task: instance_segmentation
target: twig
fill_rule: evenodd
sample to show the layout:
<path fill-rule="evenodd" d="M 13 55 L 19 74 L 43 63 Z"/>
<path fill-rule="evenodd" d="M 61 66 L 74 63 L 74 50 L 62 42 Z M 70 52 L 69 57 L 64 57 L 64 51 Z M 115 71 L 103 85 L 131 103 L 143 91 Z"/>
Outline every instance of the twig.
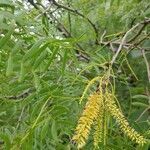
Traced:
<path fill-rule="evenodd" d="M 51 18 L 55 20 L 57 23 L 58 24 L 56 28 L 58 29 L 58 31 L 62 32 L 64 37 L 67 38 L 72 37 L 71 33 L 66 29 L 64 25 L 60 22 L 59 21 L 53 14 L 53 12 L 54 12 L 59 8 L 56 9 L 52 12 L 49 14 Z M 84 54 L 80 52 L 80 51 L 76 49 L 76 52 L 78 56 L 76 57 L 81 58 L 82 58 L 88 62 L 90 61 L 88 60 L 90 60 L 88 55 L 86 54 Z M 41 3 L 41 5 L 45 11 L 41 14 L 36 17 L 40 17 L 42 14 L 46 14 L 46 12 L 50 10 L 50 7 L 46 8 Z M 77 42 L 76 45 L 80 50 L 84 51 L 84 53 L 86 52 L 84 50 Z M 39 11 L 40 11 L 40 10 L 38 7 Z M 50 1 L 51 3 L 51 0 Z"/>
<path fill-rule="evenodd" d="M 69 31 L 71 34 L 72 30 L 72 25 L 70 12 L 68 10 L 68 17 L 69 27 Z M 70 3 L 69 0 L 67 0 L 68 7 L 70 7 Z"/>
<path fill-rule="evenodd" d="M 117 40 L 112 39 L 112 40 L 108 41 L 107 42 L 103 41 L 104 38 L 105 38 L 104 36 L 105 36 L 106 33 L 106 31 L 104 31 L 100 39 L 100 43 L 97 44 L 102 45 L 105 47 L 105 46 L 109 47 L 113 52 L 116 52 L 118 46 L 119 47 L 120 43 L 118 39 Z M 123 44 L 124 48 L 128 48 L 128 46 L 131 46 L 132 44 L 125 43 Z M 118 36 L 118 34 L 117 35 Z M 119 33 L 120 34 L 120 33 Z M 121 34 L 122 34 L 122 33 Z M 106 37 L 107 37 L 107 36 Z M 115 46 L 115 47 L 114 47 Z"/>
<path fill-rule="evenodd" d="M 145 39 L 150 38 L 149 35 L 150 37 L 150 33 L 149 33 L 141 39 L 140 39 L 137 43 L 133 44 L 137 46 L 144 41 Z"/>
<path fill-rule="evenodd" d="M 37 5 L 34 1 L 35 0 L 28 0 L 28 1 L 34 8 L 38 10 L 39 9 Z"/>
<path fill-rule="evenodd" d="M 45 14 L 47 13 L 45 12 L 48 12 L 50 10 L 51 6 L 50 6 L 47 8 L 37 16 L 36 15 L 35 20 L 39 19 L 39 18 Z M 56 11 L 58 9 L 53 10 Z M 40 9 L 39 8 L 39 10 L 40 10 Z"/>
<path fill-rule="evenodd" d="M 12 96 L 5 96 L 5 98 L 15 100 L 26 98 L 33 90 L 34 89 L 29 89 L 27 90 L 22 93 L 18 95 Z"/>
<path fill-rule="evenodd" d="M 148 23 L 147 23 L 143 24 L 143 25 L 134 37 L 131 38 L 127 43 L 133 42 L 142 32 L 144 28 L 145 28 Z"/>
<path fill-rule="evenodd" d="M 128 30 L 124 36 L 123 37 L 118 49 L 116 53 L 113 57 L 110 63 L 111 65 L 112 66 L 119 54 L 122 48 L 126 41 L 126 39 L 130 32 L 131 32 L 140 25 L 143 24 L 145 24 L 150 23 L 150 19 L 146 19 L 148 20 L 145 20 L 140 23 L 138 23 L 129 30 Z"/>
<path fill-rule="evenodd" d="M 56 20 L 58 24 L 56 28 L 61 32 L 63 33 L 63 36 L 67 38 L 72 37 L 73 38 L 71 34 L 65 27 L 62 23 L 60 23 L 58 19 L 53 15 L 51 13 L 51 17 Z M 76 46 L 81 50 L 82 50 L 83 53 L 84 51 L 84 54 L 82 53 L 77 49 L 76 48 L 76 52 L 78 56 L 78 58 L 82 58 L 88 62 L 90 61 L 90 58 L 89 57 L 85 52 L 85 51 L 79 43 L 76 43 Z"/>
<path fill-rule="evenodd" d="M 74 10 L 70 8 L 60 4 L 55 1 L 56 0 L 48 0 L 51 2 L 52 1 L 53 4 L 59 8 L 61 8 L 71 12 L 82 17 L 83 18 L 87 20 L 92 27 L 96 35 L 96 43 L 98 43 L 99 32 L 98 29 L 97 29 L 95 24 L 87 17 L 82 14 L 76 10 Z"/>

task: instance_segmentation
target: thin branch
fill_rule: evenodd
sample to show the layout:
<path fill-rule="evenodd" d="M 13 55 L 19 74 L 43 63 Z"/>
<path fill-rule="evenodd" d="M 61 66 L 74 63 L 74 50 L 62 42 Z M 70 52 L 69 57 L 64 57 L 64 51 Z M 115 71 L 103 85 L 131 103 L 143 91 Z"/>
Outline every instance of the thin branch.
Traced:
<path fill-rule="evenodd" d="M 150 33 L 149 33 L 146 35 L 136 43 L 134 45 L 138 46 L 138 45 L 148 38 L 150 38 L 149 35 L 150 37 Z"/>
<path fill-rule="evenodd" d="M 64 25 L 60 22 L 59 21 L 53 14 L 53 12 L 52 12 L 49 14 L 51 18 L 57 22 L 57 26 L 55 27 L 59 30 L 58 31 L 62 32 L 64 37 L 67 38 L 72 37 L 71 33 L 66 29 Z M 86 54 L 81 53 L 80 51 L 76 49 L 76 52 L 78 56 L 76 57 L 81 58 L 82 58 L 88 62 L 90 61 L 88 60 L 90 60 L 88 55 Z M 41 5 L 45 11 L 43 12 L 42 13 L 42 14 L 46 14 L 46 11 L 47 13 L 50 9 L 50 7 L 46 8 L 41 3 Z M 76 42 L 76 46 L 85 53 L 85 50 L 77 43 Z M 41 14 L 38 16 L 36 17 L 39 17 L 41 16 Z M 58 8 L 54 10 L 55 12 Z M 41 11 L 40 8 L 39 11 Z M 50 22 L 51 24 L 53 23 L 51 22 Z M 51 0 L 50 1 L 51 3 Z"/>
<path fill-rule="evenodd" d="M 21 99 L 23 99 L 27 97 L 33 90 L 34 89 L 29 89 L 27 90 L 22 93 L 18 95 L 12 96 L 5 96 L 6 99 L 16 100 Z"/>
<path fill-rule="evenodd" d="M 36 21 L 38 19 L 49 11 L 50 11 L 51 7 L 51 5 L 48 7 L 41 13 L 36 17 L 35 18 Z M 51 12 L 50 13 L 56 12 L 55 11 L 59 8 L 57 8 Z"/>
<path fill-rule="evenodd" d="M 118 56 L 123 46 L 126 42 L 126 39 L 130 32 L 131 32 L 140 25 L 142 24 L 146 24 L 150 23 L 150 19 L 147 19 L 145 20 L 140 23 L 138 23 L 129 30 L 128 30 L 124 36 L 123 37 L 120 44 L 118 49 L 116 53 L 113 57 L 110 63 L 112 66 Z"/>
<path fill-rule="evenodd" d="M 133 42 L 142 32 L 148 23 L 147 23 L 143 24 L 143 25 L 134 37 L 131 38 L 127 43 Z"/>
<path fill-rule="evenodd" d="M 58 24 L 56 28 L 61 32 L 63 33 L 63 36 L 67 38 L 72 37 L 73 38 L 71 34 L 65 27 L 62 23 L 60 23 L 58 19 L 53 15 L 51 13 L 51 17 L 55 20 L 56 20 Z M 90 60 L 89 56 L 85 53 L 85 51 L 79 43 L 76 43 L 76 45 L 81 51 L 82 49 L 82 53 L 77 49 L 76 48 L 76 52 L 78 56 L 76 57 L 81 58 L 82 58 L 88 62 L 90 61 Z M 84 55 L 83 53 L 84 51 Z"/>
<path fill-rule="evenodd" d="M 28 1 L 34 8 L 38 10 L 39 9 L 37 5 L 34 1 L 35 0 L 28 0 Z"/>
<path fill-rule="evenodd" d="M 108 47 L 114 52 L 116 52 L 117 49 L 113 47 L 116 46 L 114 47 L 119 47 L 120 43 L 121 42 L 117 39 L 118 40 L 111 39 L 113 40 L 107 41 L 106 42 L 102 39 L 105 39 L 106 30 L 105 30 L 102 35 L 100 39 L 100 43 L 97 44 L 104 46 L 103 47 L 107 46 Z M 129 46 L 131 46 L 131 44 L 125 43 L 122 45 L 126 48 Z M 118 34 L 116 34 L 116 36 L 120 35 L 120 33 Z M 110 35 L 106 36 L 107 37 Z M 122 32 L 121 34 L 123 34 Z"/>
<path fill-rule="evenodd" d="M 74 14 L 78 15 L 87 20 L 92 27 L 96 35 L 96 43 L 98 43 L 99 32 L 98 29 L 97 29 L 95 24 L 87 17 L 82 14 L 76 10 L 74 10 L 70 8 L 60 4 L 55 1 L 56 0 L 48 0 L 51 2 L 52 1 L 53 4 L 59 8 L 61 8 L 71 12 Z"/>
<path fill-rule="evenodd" d="M 71 34 L 72 30 L 72 25 L 70 12 L 68 10 L 68 17 L 69 27 L 69 31 Z M 70 7 L 70 3 L 69 0 L 67 0 L 68 7 Z"/>

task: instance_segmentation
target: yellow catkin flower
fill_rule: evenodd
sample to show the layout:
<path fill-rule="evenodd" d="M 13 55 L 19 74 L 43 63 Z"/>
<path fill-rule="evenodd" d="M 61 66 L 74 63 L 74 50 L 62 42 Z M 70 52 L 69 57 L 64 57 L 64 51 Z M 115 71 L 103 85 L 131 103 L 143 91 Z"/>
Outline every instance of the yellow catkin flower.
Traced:
<path fill-rule="evenodd" d="M 104 111 L 103 107 L 100 107 L 99 115 L 96 121 L 95 127 L 95 131 L 93 136 L 94 140 L 94 147 L 97 148 L 98 148 L 98 145 L 101 141 L 102 143 L 103 133 L 103 127 L 104 121 L 103 116 L 104 112 L 102 111 Z"/>
<path fill-rule="evenodd" d="M 89 133 L 91 129 L 91 127 L 94 122 L 97 118 L 99 113 L 100 104 L 101 98 L 100 100 L 100 95 L 96 93 L 95 93 L 90 96 L 89 95 L 88 101 L 83 112 L 81 117 L 80 118 L 78 122 L 78 124 L 75 130 L 75 134 L 72 139 L 78 146 L 78 148 L 80 148 L 84 146 L 86 142 L 87 138 L 88 140 Z"/>
<path fill-rule="evenodd" d="M 146 139 L 142 136 L 136 131 L 132 128 L 130 126 L 128 122 L 125 118 L 125 117 L 122 113 L 118 108 L 117 105 L 116 105 L 113 97 L 112 94 L 111 94 L 107 92 L 106 92 L 105 96 L 106 100 L 105 103 L 106 101 L 106 105 L 108 109 L 108 110 L 110 113 L 116 120 L 120 126 L 120 127 L 124 134 L 125 134 L 133 141 L 134 141 L 139 144 L 142 145 L 146 143 Z"/>
<path fill-rule="evenodd" d="M 101 91 L 100 94 L 100 100 L 101 98 L 99 109 L 100 109 L 99 112 L 98 117 L 94 126 L 94 130 L 95 129 L 93 137 L 94 141 L 94 147 L 97 148 L 98 148 L 98 144 L 103 141 L 102 138 L 103 138 L 103 134 L 104 128 L 103 129 L 104 123 L 104 115 L 103 117 L 104 113 L 104 99 Z"/>

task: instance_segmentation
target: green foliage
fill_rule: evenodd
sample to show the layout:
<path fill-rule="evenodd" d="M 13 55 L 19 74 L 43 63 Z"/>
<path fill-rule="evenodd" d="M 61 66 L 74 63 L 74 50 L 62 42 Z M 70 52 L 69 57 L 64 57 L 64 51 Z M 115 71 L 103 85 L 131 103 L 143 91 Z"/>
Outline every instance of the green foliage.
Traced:
<path fill-rule="evenodd" d="M 81 104 L 78 103 L 88 82 L 97 76 L 102 75 L 107 71 L 109 64 L 115 54 L 114 50 L 120 44 L 123 37 L 132 27 L 139 23 L 138 27 L 128 35 L 123 47 L 117 58 L 112 66 L 113 72 L 110 80 L 113 86 L 115 94 L 121 106 L 122 111 L 132 126 L 146 138 L 150 139 L 150 123 L 149 119 L 150 101 L 150 77 L 148 77 L 149 70 L 148 68 L 150 57 L 150 45 L 149 41 L 150 21 L 144 26 L 143 20 L 149 20 L 150 14 L 150 5 L 149 0 L 130 0 L 126 1 L 122 0 L 70 0 L 58 1 L 59 7 L 55 3 L 47 1 L 37 0 L 37 9 L 31 4 L 25 1 L 15 0 L 11 1 L 0 0 L 0 149 L 13 150 L 19 149 L 28 150 L 66 150 L 77 149 L 75 144 L 71 141 L 77 122 L 82 112 L 85 101 Z M 128 139 L 120 130 L 115 120 L 109 118 L 107 141 L 106 145 L 99 144 L 100 149 L 124 150 L 149 150 L 149 142 L 141 147 Z M 88 150 L 93 149 L 92 141 L 92 137 L 90 137 L 84 149 Z M 97 91 L 97 87 L 93 86 L 89 92 Z M 139 33 L 137 37 L 134 36 Z M 142 28 L 141 32 L 138 31 Z"/>

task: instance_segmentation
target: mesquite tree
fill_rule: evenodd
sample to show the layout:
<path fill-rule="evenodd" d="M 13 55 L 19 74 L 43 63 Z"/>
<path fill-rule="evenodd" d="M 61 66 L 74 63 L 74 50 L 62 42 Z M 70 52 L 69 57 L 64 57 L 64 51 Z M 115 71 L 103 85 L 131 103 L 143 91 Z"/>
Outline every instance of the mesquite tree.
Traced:
<path fill-rule="evenodd" d="M 78 0 L 0 0 L 0 149 L 5 149 L 42 150 L 48 149 L 52 150 L 83 149 L 88 150 L 92 149 L 133 150 L 149 150 L 150 124 L 149 118 L 150 112 L 150 44 L 149 40 L 150 34 L 150 5 L 149 0 Z"/>

